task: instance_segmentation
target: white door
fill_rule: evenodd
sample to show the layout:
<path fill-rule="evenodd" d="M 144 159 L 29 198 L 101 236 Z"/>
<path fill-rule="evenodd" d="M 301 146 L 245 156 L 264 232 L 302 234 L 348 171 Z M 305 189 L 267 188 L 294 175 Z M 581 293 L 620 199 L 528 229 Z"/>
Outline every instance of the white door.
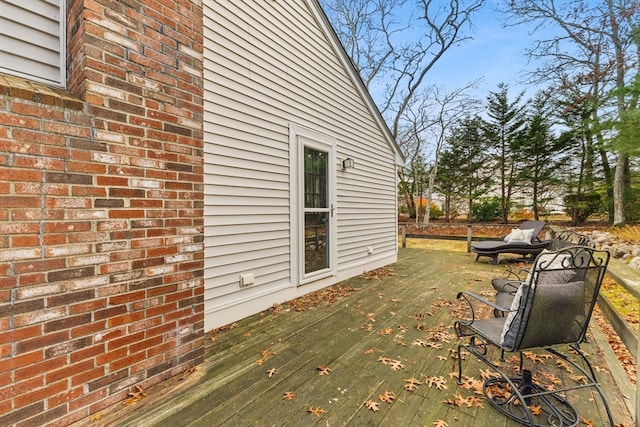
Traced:
<path fill-rule="evenodd" d="M 335 232 L 336 215 L 335 204 L 335 167 L 334 144 L 332 138 L 306 130 L 296 129 L 295 142 L 297 153 L 297 221 L 297 248 L 298 260 L 297 264 L 299 284 L 307 283 L 328 276 L 335 274 L 336 245 Z"/>

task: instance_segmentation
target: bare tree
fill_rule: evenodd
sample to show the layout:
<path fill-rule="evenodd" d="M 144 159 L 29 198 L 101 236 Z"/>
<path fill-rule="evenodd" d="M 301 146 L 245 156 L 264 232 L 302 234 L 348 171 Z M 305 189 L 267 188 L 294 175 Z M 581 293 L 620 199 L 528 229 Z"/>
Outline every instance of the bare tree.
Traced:
<path fill-rule="evenodd" d="M 424 217 L 424 224 L 428 226 L 430 219 L 430 210 L 434 189 L 435 181 L 438 171 L 441 151 L 451 131 L 451 127 L 458 124 L 466 117 L 475 115 L 479 110 L 479 102 L 467 96 L 466 92 L 475 85 L 475 81 L 465 86 L 449 92 L 440 88 L 434 88 L 433 102 L 429 109 L 432 120 L 431 124 L 426 130 L 433 144 L 432 163 L 428 173 L 428 182 L 426 192 L 426 209 Z M 422 136 L 415 136 L 419 138 Z"/>
<path fill-rule="evenodd" d="M 608 166 L 606 147 L 611 145 L 606 142 L 615 142 L 617 133 L 604 131 L 614 128 L 629 111 L 638 109 L 638 96 L 626 89 L 638 79 L 637 71 L 640 48 L 638 34 L 638 24 L 640 16 L 640 9 L 636 0 L 595 0 L 588 2 L 573 0 L 558 2 L 554 0 L 511 0 L 508 7 L 509 21 L 513 24 L 535 24 L 540 28 L 551 24 L 562 31 L 556 36 L 540 40 L 529 52 L 530 56 L 545 60 L 544 65 L 531 74 L 531 78 L 539 82 L 553 82 L 558 91 L 573 91 L 579 88 L 581 95 L 578 99 L 589 106 L 593 133 L 604 164 Z M 613 212 L 613 224 L 625 223 L 624 195 L 630 181 L 626 175 L 629 169 L 629 158 L 625 150 L 616 149 L 615 173 L 609 178 L 612 182 Z M 612 174 L 605 168 L 605 173 Z"/>
<path fill-rule="evenodd" d="M 341 40 L 356 66 L 401 147 L 406 153 L 404 141 L 399 138 L 409 109 L 420 104 L 415 102 L 416 98 L 425 94 L 425 77 L 447 50 L 470 37 L 463 32 L 467 28 L 471 28 L 471 15 L 482 7 L 485 0 L 452 0 L 445 2 L 438 0 L 419 0 L 415 3 L 404 0 L 323 0 L 322 3 Z"/>

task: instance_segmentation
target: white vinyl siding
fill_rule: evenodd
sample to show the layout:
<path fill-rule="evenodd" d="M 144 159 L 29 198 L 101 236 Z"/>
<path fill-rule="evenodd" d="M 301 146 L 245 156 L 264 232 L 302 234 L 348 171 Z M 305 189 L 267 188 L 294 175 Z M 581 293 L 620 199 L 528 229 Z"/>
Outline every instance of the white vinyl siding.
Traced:
<path fill-rule="evenodd" d="M 336 172 L 337 277 L 341 278 L 339 271 L 370 264 L 374 258 L 394 257 L 397 251 L 395 154 L 379 125 L 316 18 L 315 2 L 304 0 L 281 2 L 267 2 L 224 0 L 214 1 L 204 0 L 204 57 L 205 227 L 205 325 L 206 329 L 224 324 L 224 320 L 209 320 L 219 311 L 280 292 L 300 292 L 297 268 L 300 262 L 296 244 L 294 189 L 290 188 L 294 163 L 289 137 L 290 126 L 299 126 L 335 139 Z M 239 276 L 254 273 L 255 284 L 245 288 L 239 287 Z M 347 156 L 355 159 L 355 169 L 342 170 L 338 163 Z M 374 247 L 374 255 L 367 253 L 367 247 Z M 273 299 L 266 307 L 281 300 Z"/>
<path fill-rule="evenodd" d="M 0 0 L 0 72 L 18 76 L 48 84 L 61 87 L 65 87 L 65 0 Z"/>

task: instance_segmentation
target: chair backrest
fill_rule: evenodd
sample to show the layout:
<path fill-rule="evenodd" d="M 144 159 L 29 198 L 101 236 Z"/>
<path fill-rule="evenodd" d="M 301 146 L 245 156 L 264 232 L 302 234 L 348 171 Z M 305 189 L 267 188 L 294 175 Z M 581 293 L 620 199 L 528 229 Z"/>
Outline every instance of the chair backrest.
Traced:
<path fill-rule="evenodd" d="M 557 250 L 562 248 L 576 245 L 589 247 L 594 249 L 595 245 L 592 239 L 587 235 L 577 233 L 570 230 L 563 230 L 554 234 L 553 237 L 551 247 L 552 250 Z"/>
<path fill-rule="evenodd" d="M 572 246 L 556 251 L 542 253 L 537 258 L 526 282 L 521 285 L 517 292 L 511 307 L 512 311 L 506 319 L 501 339 L 501 346 L 513 351 L 564 344 L 578 343 L 584 339 L 587 329 L 609 261 L 609 252 L 581 246 Z"/>
<path fill-rule="evenodd" d="M 530 244 L 538 240 L 538 236 L 543 229 L 545 227 L 546 223 L 542 221 L 537 221 L 529 220 L 522 223 L 519 228 L 522 230 L 534 229 L 532 235 Z"/>

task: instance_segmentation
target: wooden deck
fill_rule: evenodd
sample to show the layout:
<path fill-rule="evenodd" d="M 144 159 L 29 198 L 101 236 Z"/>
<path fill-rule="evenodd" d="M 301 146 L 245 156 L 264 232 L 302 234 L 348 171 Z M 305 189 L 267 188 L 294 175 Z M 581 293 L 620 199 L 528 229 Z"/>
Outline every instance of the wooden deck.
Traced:
<path fill-rule="evenodd" d="M 217 426 L 345 426 L 484 426 L 499 427 L 516 425 L 490 406 L 473 388 L 457 386 L 450 374 L 455 371 L 456 339 L 451 328 L 457 306 L 455 295 L 461 289 L 488 290 L 490 278 L 503 273 L 505 266 L 473 261 L 476 255 L 458 251 L 401 249 L 396 266 L 349 280 L 330 290 L 243 320 L 230 328 L 210 335 L 205 363 L 182 380 L 173 379 L 146 391 L 148 396 L 133 406 L 104 412 L 98 421 L 85 420 L 85 425 Z M 634 394 L 624 397 L 606 365 L 606 355 L 597 348 L 599 334 L 595 331 L 585 348 L 604 388 L 617 425 L 634 426 L 627 407 Z M 606 419 L 597 398 L 591 391 L 582 389 L 567 396 L 584 420 L 580 425 L 606 426 Z M 574 381 L 569 374 L 545 359 L 527 361 L 534 372 L 553 371 L 564 381 Z M 469 356 L 463 374 L 478 380 L 485 366 Z M 406 389 L 411 381 L 416 388 L 412 391 Z M 371 410 L 364 403 L 368 401 L 374 403 Z"/>

